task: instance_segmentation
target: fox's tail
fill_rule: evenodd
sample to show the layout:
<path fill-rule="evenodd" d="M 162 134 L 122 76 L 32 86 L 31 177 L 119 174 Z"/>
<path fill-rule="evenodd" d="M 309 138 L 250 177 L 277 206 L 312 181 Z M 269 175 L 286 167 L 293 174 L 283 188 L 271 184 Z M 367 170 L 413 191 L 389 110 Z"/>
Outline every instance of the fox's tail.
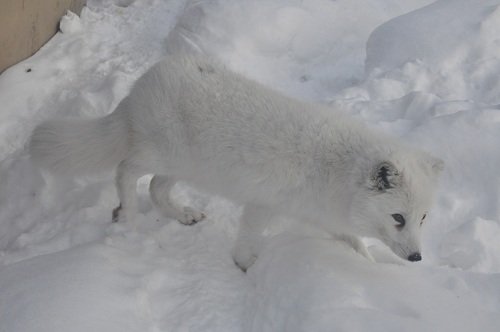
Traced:
<path fill-rule="evenodd" d="M 48 121 L 36 127 L 32 134 L 29 146 L 31 157 L 36 165 L 55 174 L 66 175 L 90 175 L 114 168 L 126 157 L 128 145 L 129 132 L 126 120 L 115 112 L 105 117 L 94 119 L 65 119 Z"/>

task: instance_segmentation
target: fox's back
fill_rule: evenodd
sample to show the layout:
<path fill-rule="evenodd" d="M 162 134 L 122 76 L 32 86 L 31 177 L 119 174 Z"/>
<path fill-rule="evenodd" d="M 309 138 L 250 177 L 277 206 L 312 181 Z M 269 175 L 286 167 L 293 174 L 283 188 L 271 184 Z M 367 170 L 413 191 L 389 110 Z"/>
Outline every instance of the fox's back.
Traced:
<path fill-rule="evenodd" d="M 138 150 L 155 150 L 154 154 L 160 156 L 158 164 L 165 163 L 164 172 L 186 178 L 213 183 L 226 187 L 245 188 L 250 191 L 252 186 L 261 191 L 272 195 L 285 187 L 302 187 L 305 182 L 314 179 L 324 181 L 323 175 L 315 173 L 335 174 L 336 170 L 322 168 L 321 164 L 336 165 L 343 169 L 347 167 L 345 160 L 339 161 L 333 160 L 349 156 L 341 150 L 352 150 L 342 133 L 358 133 L 362 136 L 367 136 L 365 128 L 342 113 L 325 107 L 293 99 L 233 72 L 215 62 L 194 57 L 168 58 L 156 65 L 137 82 L 131 93 L 123 102 L 124 108 L 128 111 L 135 138 L 141 145 Z M 352 137 L 357 144 L 363 144 L 364 137 Z"/>
<path fill-rule="evenodd" d="M 284 184 L 300 187 L 313 168 L 314 157 L 306 155 L 315 152 L 319 126 L 325 126 L 320 113 L 324 113 L 324 108 L 295 100 L 235 73 L 214 62 L 193 57 L 168 58 L 156 65 L 138 81 L 128 97 L 122 102 L 122 106 L 128 114 L 135 138 L 141 145 L 138 149 L 152 149 L 165 163 L 165 172 L 178 173 L 180 177 L 193 179 L 199 176 L 201 181 L 227 182 L 228 187 L 254 186 L 266 190 L 272 195 L 273 190 L 262 184 L 272 184 L 276 189 Z"/>

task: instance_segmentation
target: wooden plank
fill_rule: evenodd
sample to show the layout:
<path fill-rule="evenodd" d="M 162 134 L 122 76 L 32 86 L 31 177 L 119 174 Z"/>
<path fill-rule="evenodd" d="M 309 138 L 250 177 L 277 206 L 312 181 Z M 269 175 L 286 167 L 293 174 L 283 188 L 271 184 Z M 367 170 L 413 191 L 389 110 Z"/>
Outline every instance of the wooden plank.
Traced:
<path fill-rule="evenodd" d="M 12 65 L 31 56 L 43 46 L 57 31 L 60 18 L 65 14 L 68 9 L 79 14 L 86 0 L 0 0 L 0 72 Z"/>

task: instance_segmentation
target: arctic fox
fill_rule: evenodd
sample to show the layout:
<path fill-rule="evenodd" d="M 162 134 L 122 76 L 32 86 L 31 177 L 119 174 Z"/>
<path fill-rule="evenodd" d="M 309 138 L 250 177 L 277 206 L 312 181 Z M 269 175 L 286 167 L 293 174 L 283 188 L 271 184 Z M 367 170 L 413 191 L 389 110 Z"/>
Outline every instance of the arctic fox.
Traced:
<path fill-rule="evenodd" d="M 234 252 L 235 262 L 245 270 L 258 255 L 249 243 L 262 224 L 279 214 L 310 223 L 315 223 L 328 232 L 349 242 L 361 253 L 369 256 L 358 237 L 373 237 L 385 242 L 398 256 L 411 261 L 421 260 L 420 239 L 421 227 L 428 212 L 438 175 L 443 165 L 442 161 L 424 152 L 411 148 L 368 128 L 339 110 L 291 98 L 231 71 L 214 61 L 192 56 L 166 58 L 154 66 L 138 80 L 130 93 L 111 114 L 102 118 L 87 120 L 70 119 L 49 121 L 37 127 L 31 136 L 30 153 L 35 163 L 56 174 L 85 175 L 116 167 L 116 186 L 120 203 L 112 215 L 121 222 L 132 222 L 137 212 L 136 185 L 138 178 L 146 174 L 154 174 L 150 186 L 151 199 L 162 215 L 190 225 L 204 218 L 204 214 L 190 207 L 180 207 L 170 200 L 169 191 L 176 181 L 180 180 L 244 204 L 240 236 Z"/>

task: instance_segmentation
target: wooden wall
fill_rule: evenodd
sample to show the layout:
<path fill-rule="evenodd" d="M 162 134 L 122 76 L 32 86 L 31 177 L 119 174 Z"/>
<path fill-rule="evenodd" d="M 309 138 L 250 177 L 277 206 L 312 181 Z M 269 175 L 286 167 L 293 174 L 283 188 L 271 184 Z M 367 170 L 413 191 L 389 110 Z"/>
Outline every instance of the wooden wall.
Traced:
<path fill-rule="evenodd" d="M 22 60 L 31 56 L 57 32 L 60 18 L 65 14 L 68 9 L 79 14 L 86 0 L 0 0 L 0 72 L 12 65 Z"/>

